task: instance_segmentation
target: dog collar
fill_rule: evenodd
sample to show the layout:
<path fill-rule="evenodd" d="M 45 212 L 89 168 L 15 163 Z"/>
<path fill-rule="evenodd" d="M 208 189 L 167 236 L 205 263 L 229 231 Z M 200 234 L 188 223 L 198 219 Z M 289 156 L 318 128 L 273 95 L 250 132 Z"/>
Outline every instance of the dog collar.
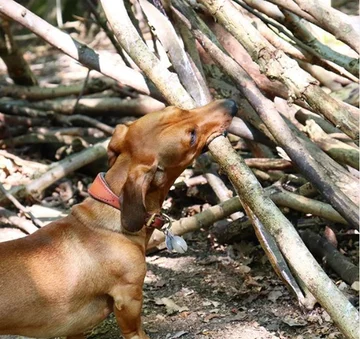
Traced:
<path fill-rule="evenodd" d="M 102 172 L 97 175 L 97 176 L 91 186 L 89 187 L 88 192 L 92 198 L 109 205 L 119 210 L 120 210 L 120 207 L 119 198 L 116 194 L 112 192 L 111 188 L 108 185 L 105 180 L 105 174 L 106 173 Z"/>
<path fill-rule="evenodd" d="M 115 208 L 120 210 L 120 205 L 119 198 L 111 189 L 108 185 L 105 179 L 105 171 L 98 174 L 88 190 L 89 195 L 96 200 L 102 202 Z M 145 227 L 150 227 L 160 229 L 167 223 L 169 218 L 161 214 L 148 214 L 148 216 L 144 222 Z"/>

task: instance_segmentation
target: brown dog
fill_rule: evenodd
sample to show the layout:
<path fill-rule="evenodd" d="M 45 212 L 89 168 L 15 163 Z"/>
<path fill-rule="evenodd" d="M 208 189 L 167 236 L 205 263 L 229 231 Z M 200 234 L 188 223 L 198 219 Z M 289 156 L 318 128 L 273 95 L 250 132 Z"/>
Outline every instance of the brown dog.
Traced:
<path fill-rule="evenodd" d="M 161 226 L 161 216 L 157 217 L 151 226 L 144 225 L 152 213 L 159 213 L 164 199 L 173 182 L 201 151 L 208 141 L 225 131 L 237 109 L 232 100 L 218 100 L 206 106 L 189 111 L 169 107 L 162 111 L 149 114 L 138 120 L 129 127 L 118 125 L 109 144 L 108 151 L 110 168 L 104 177 L 99 175 L 89 190 L 92 197 L 75 206 L 67 217 L 52 223 L 27 237 L 0 244 L 0 334 L 15 334 L 33 337 L 44 337 L 67 336 L 71 338 L 84 338 L 83 333 L 99 323 L 113 311 L 125 339 L 148 339 L 141 326 L 142 288 L 146 270 L 145 249 L 154 227 Z"/>

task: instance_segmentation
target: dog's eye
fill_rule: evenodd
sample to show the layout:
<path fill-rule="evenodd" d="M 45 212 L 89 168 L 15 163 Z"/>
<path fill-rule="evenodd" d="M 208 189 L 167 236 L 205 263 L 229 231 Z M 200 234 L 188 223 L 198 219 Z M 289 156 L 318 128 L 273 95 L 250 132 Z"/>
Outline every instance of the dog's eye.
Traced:
<path fill-rule="evenodd" d="M 195 144 L 197 136 L 196 134 L 196 130 L 194 129 L 193 128 L 190 132 L 190 145 L 193 146 Z"/>

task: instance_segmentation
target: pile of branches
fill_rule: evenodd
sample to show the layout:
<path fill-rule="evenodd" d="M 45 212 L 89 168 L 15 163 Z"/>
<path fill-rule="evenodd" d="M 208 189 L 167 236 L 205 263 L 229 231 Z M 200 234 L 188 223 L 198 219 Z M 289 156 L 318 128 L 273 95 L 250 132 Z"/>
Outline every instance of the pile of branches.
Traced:
<path fill-rule="evenodd" d="M 104 155 L 108 139 L 95 143 L 64 128 L 56 132 L 35 131 L 47 121 L 55 121 L 61 125 L 89 124 L 106 135 L 110 135 L 113 127 L 88 116 L 106 112 L 110 115 L 129 114 L 139 115 L 161 108 L 168 104 L 187 109 L 206 104 L 215 97 L 230 97 L 238 103 L 239 111 L 229 131 L 239 150 L 245 148 L 251 151 L 253 158 L 244 160 L 225 136 L 216 138 L 209 145 L 210 154 L 231 181 L 237 196 L 231 199 L 211 160 L 200 163 L 205 174 L 199 179 L 213 186 L 221 204 L 173 224 L 172 233 L 182 234 L 214 223 L 229 216 L 237 220 L 239 210 L 244 209 L 247 216 L 234 227 L 230 224 L 217 233 L 228 240 L 237 236 L 242 225 L 250 223 L 276 270 L 296 294 L 300 304 L 310 307 L 311 294 L 323 306 L 343 333 L 350 338 L 358 338 L 358 312 L 323 271 L 304 244 L 314 248 L 348 284 L 359 284 L 358 268 L 353 265 L 324 238 L 310 231 L 299 233 L 278 206 L 319 217 L 335 227 L 327 229 L 334 239 L 338 230 L 358 230 L 359 179 L 359 109 L 355 107 L 359 71 L 360 33 L 352 26 L 352 18 L 316 0 L 245 0 L 151 1 L 141 0 L 132 2 L 101 0 L 98 9 L 88 0 L 92 19 L 104 30 L 118 53 L 111 55 L 96 51 L 53 26 L 12 0 L 1 0 L 0 12 L 3 16 L 0 43 L 0 51 L 15 85 L 0 86 L 0 116 L 3 126 L 11 126 L 12 139 L 4 132 L 0 144 L 3 148 L 38 142 L 54 142 L 71 145 L 80 140 L 80 150 L 42 170 L 42 174 L 28 184 L 14 187 L 0 198 L 3 203 L 10 196 L 22 198 L 30 194 L 38 194 L 57 180 Z M 35 78 L 16 45 L 8 27 L 11 20 L 16 21 L 47 42 L 91 70 L 95 70 L 107 77 L 95 83 L 86 79 L 83 85 L 61 86 L 50 88 L 39 87 Z M 319 32 L 336 41 L 341 48 L 336 49 L 320 41 Z M 154 248 L 164 241 L 162 233 L 154 233 L 148 248 Z M 339 90 L 355 87 L 355 95 L 339 100 Z M 110 97 L 93 95 L 110 88 L 119 95 Z M 35 133 L 22 135 L 29 126 Z M 76 94 L 77 99 L 67 98 Z"/>

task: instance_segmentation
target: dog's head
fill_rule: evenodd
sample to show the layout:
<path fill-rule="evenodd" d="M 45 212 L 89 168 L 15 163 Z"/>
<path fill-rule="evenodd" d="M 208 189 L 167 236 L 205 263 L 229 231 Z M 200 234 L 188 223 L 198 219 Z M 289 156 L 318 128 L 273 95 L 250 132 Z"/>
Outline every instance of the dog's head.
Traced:
<path fill-rule="evenodd" d="M 217 100 L 205 106 L 191 110 L 183 110 L 171 106 L 161 111 L 148 114 L 136 121 L 128 127 L 124 125 L 117 126 L 108 147 L 108 152 L 110 169 L 108 173 L 113 177 L 117 177 L 118 181 L 122 187 L 120 193 L 121 222 L 124 229 L 130 232 L 137 232 L 143 227 L 146 217 L 150 213 L 159 212 L 161 205 L 174 181 L 182 172 L 201 152 L 208 142 L 217 136 L 225 132 L 237 110 L 236 104 L 231 100 Z"/>

